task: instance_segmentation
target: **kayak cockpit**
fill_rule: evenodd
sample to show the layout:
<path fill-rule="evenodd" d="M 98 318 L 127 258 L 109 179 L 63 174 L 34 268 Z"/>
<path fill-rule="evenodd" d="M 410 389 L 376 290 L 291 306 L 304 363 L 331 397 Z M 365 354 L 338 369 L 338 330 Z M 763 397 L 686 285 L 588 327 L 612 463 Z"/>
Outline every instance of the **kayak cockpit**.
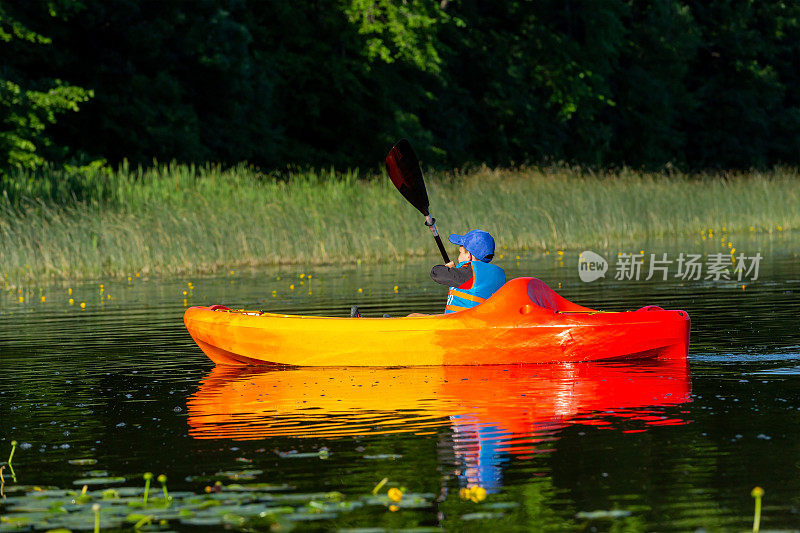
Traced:
<path fill-rule="evenodd" d="M 573 303 L 556 293 L 553 289 L 537 278 L 530 278 L 527 289 L 528 296 L 533 304 L 557 313 L 571 312 L 586 313 L 593 313 L 598 311 Z"/>

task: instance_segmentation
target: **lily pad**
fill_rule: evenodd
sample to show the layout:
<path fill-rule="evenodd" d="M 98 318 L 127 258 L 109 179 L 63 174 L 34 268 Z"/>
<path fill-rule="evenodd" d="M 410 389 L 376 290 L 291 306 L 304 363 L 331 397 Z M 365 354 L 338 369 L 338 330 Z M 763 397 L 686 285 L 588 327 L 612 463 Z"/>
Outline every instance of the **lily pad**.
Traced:
<path fill-rule="evenodd" d="M 582 511 L 577 513 L 576 517 L 580 519 L 612 519 L 630 516 L 632 512 L 624 510 L 599 510 L 590 512 Z"/>
<path fill-rule="evenodd" d="M 391 530 L 384 528 L 369 527 L 359 528 L 345 528 L 336 530 L 339 533 L 386 533 L 390 531 L 394 533 L 440 533 L 444 530 L 438 527 L 424 526 L 419 527 L 414 527 L 397 529 L 393 528 Z"/>
<path fill-rule="evenodd" d="M 244 526 L 247 521 L 247 517 L 238 514 L 230 513 L 226 513 L 222 515 L 221 519 L 224 524 L 235 527 L 240 527 Z"/>
<path fill-rule="evenodd" d="M 132 513 L 126 516 L 126 520 L 129 522 L 135 523 L 147 516 L 151 516 L 153 521 L 166 520 L 176 520 L 181 518 L 184 516 L 179 511 L 167 508 L 161 509 L 151 509 L 149 508 L 138 513 Z"/>
<path fill-rule="evenodd" d="M 258 491 L 278 491 L 289 490 L 293 488 L 292 486 L 285 484 L 254 483 L 253 483 L 246 484 L 232 484 L 225 486 L 225 491 L 253 492 Z"/>
<path fill-rule="evenodd" d="M 143 493 L 143 487 L 120 487 L 115 489 L 119 494 L 121 498 L 130 497 L 140 497 Z"/>
<path fill-rule="evenodd" d="M 364 503 L 355 501 L 331 502 L 323 502 L 312 500 L 305 506 L 298 509 L 298 512 L 321 513 L 332 513 L 346 511 L 350 511 L 357 508 L 363 507 Z"/>
<path fill-rule="evenodd" d="M 312 458 L 322 458 L 327 459 L 329 456 L 329 452 L 320 451 L 318 452 L 302 452 L 292 451 L 284 452 L 276 451 L 280 458 L 293 458 L 297 459 Z"/>
<path fill-rule="evenodd" d="M 485 510 L 490 510 L 513 509 L 519 507 L 519 503 L 515 502 L 494 502 L 492 503 L 483 503 L 481 507 Z"/>
<path fill-rule="evenodd" d="M 73 481 L 73 485 L 81 486 L 84 485 L 94 485 L 113 484 L 117 484 L 124 483 L 127 479 L 123 477 L 97 477 L 95 478 L 83 478 Z"/>
<path fill-rule="evenodd" d="M 303 522 L 323 520 L 331 520 L 336 519 L 338 515 L 334 513 L 315 513 L 311 514 L 305 513 L 296 513 L 294 514 L 286 515 L 285 518 L 291 521 Z"/>
<path fill-rule="evenodd" d="M 460 516 L 461 520 L 471 521 L 472 520 L 491 520 L 498 519 L 504 517 L 504 513 L 480 512 L 470 513 Z"/>
<path fill-rule="evenodd" d="M 217 517 L 212 517 L 191 517 L 181 518 L 180 521 L 183 524 L 193 526 L 208 526 L 206 527 L 214 526 L 223 524 L 221 518 Z"/>
<path fill-rule="evenodd" d="M 270 500 L 277 502 L 288 503 L 300 503 L 304 504 L 313 500 L 317 500 L 319 501 L 323 500 L 338 501 L 341 497 L 341 493 L 335 492 L 328 492 L 324 493 L 308 493 L 286 494 L 280 494 L 268 495 Z"/>
<path fill-rule="evenodd" d="M 38 504 L 31 502 L 33 503 L 24 503 L 19 505 L 11 506 L 8 510 L 15 513 L 50 513 L 50 506 L 46 502 L 42 502 Z"/>
<path fill-rule="evenodd" d="M 233 480 L 250 480 L 254 479 L 258 476 L 263 474 L 263 470 L 251 469 L 250 470 L 228 471 L 222 471 L 215 474 L 216 477 L 222 477 Z"/>
<path fill-rule="evenodd" d="M 71 497 L 79 493 L 73 490 L 51 489 L 46 490 L 37 491 L 29 493 L 28 497 L 39 498 L 62 498 Z"/>
<path fill-rule="evenodd" d="M 22 485 L 14 485 L 10 486 L 5 486 L 4 491 L 5 494 L 25 493 L 34 492 L 40 492 L 46 490 L 58 490 L 58 487 L 48 486 Z"/>
<path fill-rule="evenodd" d="M 92 465 L 97 464 L 97 459 L 87 458 L 84 458 L 80 459 L 72 459 L 67 461 L 71 465 L 77 465 L 81 466 Z"/>

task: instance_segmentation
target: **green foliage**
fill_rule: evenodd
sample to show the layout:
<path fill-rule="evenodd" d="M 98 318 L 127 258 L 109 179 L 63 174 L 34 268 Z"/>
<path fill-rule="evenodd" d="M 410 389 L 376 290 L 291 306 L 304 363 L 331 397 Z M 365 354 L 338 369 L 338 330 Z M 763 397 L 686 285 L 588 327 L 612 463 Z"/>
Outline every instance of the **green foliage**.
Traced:
<path fill-rule="evenodd" d="M 16 169 L 100 160 L 152 164 L 153 159 L 234 164 L 244 161 L 269 169 L 297 165 L 377 168 L 395 140 L 408 136 L 426 165 L 451 168 L 484 163 L 501 166 L 559 160 L 601 167 L 631 166 L 648 169 L 748 168 L 800 163 L 800 5 L 788 2 L 614 0 L 540 1 L 319 0 L 314 2 L 248 2 L 244 0 L 204 0 L 164 3 L 133 0 L 50 0 L 0 6 L 0 45 L 7 59 L 0 68 L 0 165 Z"/>
<path fill-rule="evenodd" d="M 42 150 L 54 151 L 55 147 L 45 132 L 45 127 L 56 123 L 57 115 L 79 111 L 79 104 L 88 100 L 93 96 L 93 91 L 70 85 L 59 79 L 50 80 L 44 79 L 28 80 L 16 70 L 5 65 L 0 67 L 0 108 L 2 115 L 0 122 L 0 172 L 15 168 L 20 169 L 34 169 L 46 163 Z M 29 29 L 19 21 L 8 15 L 0 4 L 0 48 L 12 53 L 20 53 L 30 47 L 40 47 L 51 44 L 50 39 Z"/>
<path fill-rule="evenodd" d="M 364 55 L 370 63 L 380 60 L 385 63 L 393 63 L 396 58 L 407 61 L 422 71 L 435 73 L 439 71 L 441 60 L 436 47 L 435 34 L 436 26 L 448 20 L 434 2 L 422 0 L 414 0 L 410 2 L 397 3 L 390 0 L 350 0 L 344 6 L 344 12 L 357 29 L 359 35 L 368 36 L 364 44 Z"/>

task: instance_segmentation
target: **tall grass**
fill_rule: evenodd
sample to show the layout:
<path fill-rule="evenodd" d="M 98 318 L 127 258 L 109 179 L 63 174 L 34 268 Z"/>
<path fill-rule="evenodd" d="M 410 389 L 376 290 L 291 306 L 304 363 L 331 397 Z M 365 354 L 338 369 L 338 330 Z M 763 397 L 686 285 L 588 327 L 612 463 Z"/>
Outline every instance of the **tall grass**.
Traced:
<path fill-rule="evenodd" d="M 0 274 L 12 280 L 124 276 L 137 272 L 162 275 L 209 271 L 235 266 L 289 263 L 310 264 L 390 260 L 428 253 L 434 259 L 435 250 L 419 215 L 382 176 L 358 176 L 358 172 L 300 171 L 284 176 L 267 175 L 245 166 L 227 169 L 211 166 L 164 165 L 146 170 L 123 167 L 114 173 L 100 170 L 71 178 L 79 194 L 58 181 L 62 176 L 54 172 L 48 178 L 57 194 L 40 194 L 40 200 L 18 188 L 0 195 Z M 427 175 L 432 210 L 444 235 L 479 227 L 494 233 L 499 244 L 511 248 L 550 249 L 601 246 L 614 242 L 693 233 L 701 229 L 726 227 L 728 231 L 800 228 L 800 177 L 794 169 L 731 175 L 648 174 L 624 170 L 611 174 L 595 174 L 567 167 L 494 170 L 486 168 L 464 173 Z M 45 187 L 29 181 L 32 190 Z M 30 178 L 17 174 L 17 182 Z"/>

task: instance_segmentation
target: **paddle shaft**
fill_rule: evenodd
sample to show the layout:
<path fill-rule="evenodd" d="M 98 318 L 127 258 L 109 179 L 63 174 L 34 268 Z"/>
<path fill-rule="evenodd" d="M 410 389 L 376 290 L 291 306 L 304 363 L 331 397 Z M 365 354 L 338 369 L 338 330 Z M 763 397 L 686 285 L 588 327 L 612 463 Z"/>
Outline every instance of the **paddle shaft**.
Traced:
<path fill-rule="evenodd" d="M 435 224 L 435 220 L 429 215 L 424 216 L 426 220 L 425 224 L 430 228 L 443 259 L 446 264 L 451 262 L 442 242 Z"/>

